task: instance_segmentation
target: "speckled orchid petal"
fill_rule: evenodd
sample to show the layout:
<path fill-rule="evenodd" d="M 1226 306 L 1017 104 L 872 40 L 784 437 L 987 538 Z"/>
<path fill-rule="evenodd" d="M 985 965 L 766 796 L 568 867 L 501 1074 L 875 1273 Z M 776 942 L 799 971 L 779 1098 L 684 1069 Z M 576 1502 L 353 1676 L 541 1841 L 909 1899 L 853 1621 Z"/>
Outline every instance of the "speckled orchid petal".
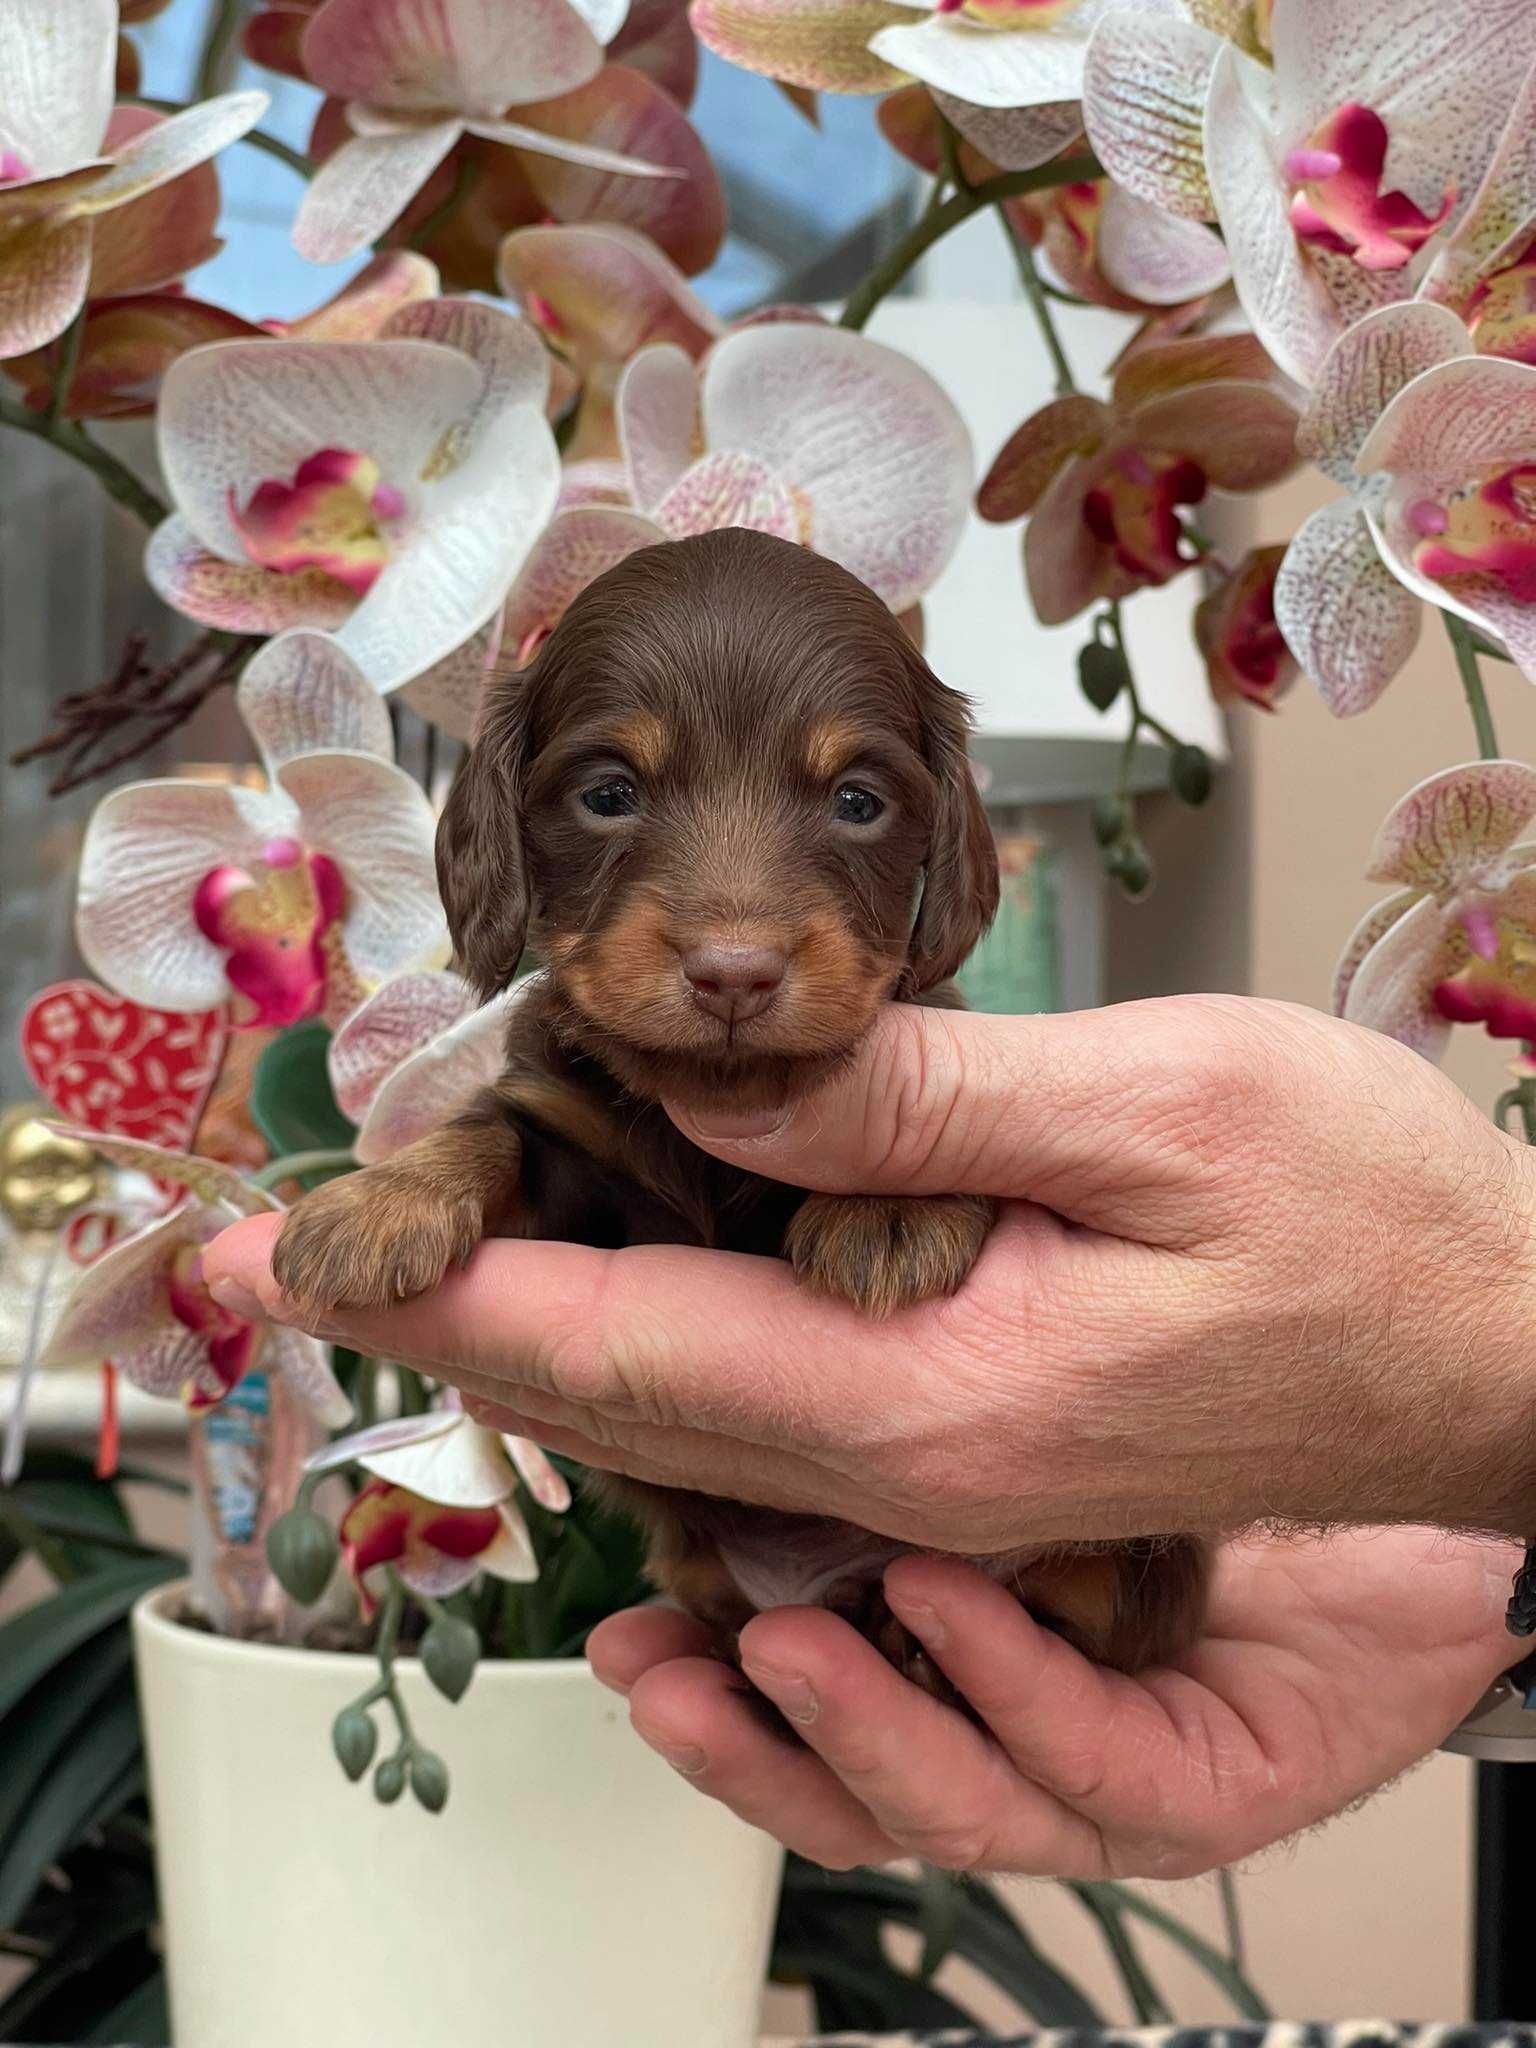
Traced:
<path fill-rule="evenodd" d="M 498 267 L 500 289 L 519 302 L 549 340 L 584 373 L 601 364 L 622 364 L 647 343 L 670 341 L 695 358 L 723 331 L 721 321 L 694 293 L 679 270 L 643 237 L 626 228 L 604 224 L 529 227 L 512 232 L 501 245 Z"/>
<path fill-rule="evenodd" d="M 1084 124 L 1099 160 L 1119 186 L 1167 212 L 1195 220 L 1211 220 L 1216 210 L 1207 176 L 1203 136 L 1205 107 L 1214 64 L 1225 48 L 1234 63 L 1250 62 L 1207 30 L 1175 15 L 1120 9 L 1107 14 L 1095 32 L 1087 54 L 1082 83 Z"/>
<path fill-rule="evenodd" d="M 577 595 L 598 576 L 640 548 L 666 538 L 657 523 L 620 505 L 579 505 L 558 512 L 540 538 L 510 594 L 506 608 L 504 644 L 518 666 L 526 665 Z"/>
<path fill-rule="evenodd" d="M 977 510 L 983 519 L 1001 524 L 1030 513 L 1058 473 L 1072 457 L 1091 453 L 1109 434 L 1114 416 L 1110 408 L 1097 399 L 1081 394 L 1072 394 L 1052 401 L 1018 427 L 994 460 L 978 491 Z"/>
<path fill-rule="evenodd" d="M 1511 866 L 1506 858 L 1536 814 L 1536 768 L 1515 760 L 1476 761 L 1439 772 L 1421 782 L 1395 805 L 1376 836 L 1366 873 L 1369 880 L 1405 884 L 1446 896 L 1471 887 L 1498 887 L 1507 879 Z"/>
<path fill-rule="evenodd" d="M 568 1509 L 572 1501 L 571 1487 L 540 1446 L 527 1437 L 504 1433 L 502 1442 L 520 1477 L 537 1503 L 551 1512 L 560 1513 Z"/>
<path fill-rule="evenodd" d="M 619 459 L 594 457 L 564 464 L 557 510 L 596 506 L 624 509 L 631 507 L 626 466 Z"/>
<path fill-rule="evenodd" d="M 1459 319 L 1445 307 L 1426 303 L 1408 303 L 1380 309 L 1359 321 L 1340 337 L 1323 363 L 1313 394 L 1298 426 L 1297 450 L 1336 481 L 1346 485 L 1357 483 L 1355 459 L 1388 403 L 1417 375 L 1436 364 L 1470 352 L 1466 331 Z"/>
<path fill-rule="evenodd" d="M 294 805 L 282 797 L 237 786 L 169 780 L 133 783 L 106 796 L 92 815 L 81 851 L 76 918 L 76 937 L 88 965 L 108 986 L 142 1004 L 174 1011 L 205 1011 L 229 999 L 225 953 L 200 931 L 193 908 L 199 887 L 210 873 L 225 867 L 258 868 L 266 845 L 292 838 L 297 820 Z"/>
<path fill-rule="evenodd" d="M 1007 108 L 978 106 L 941 91 L 933 91 L 933 102 L 961 137 L 1000 171 L 1029 170 L 1050 160 L 1079 136 L 1082 130 L 1082 108 L 1073 100 Z"/>
<path fill-rule="evenodd" d="M 483 385 L 477 403 L 456 422 L 455 435 L 466 439 L 474 433 L 479 418 L 512 405 L 526 405 L 542 412 L 548 396 L 550 369 L 549 356 L 534 327 L 507 309 L 464 297 L 422 297 L 394 312 L 381 330 L 381 338 L 422 340 L 452 347 L 470 358 L 482 371 Z"/>
<path fill-rule="evenodd" d="M 1197 462 L 1214 488 L 1238 492 L 1257 490 L 1279 481 L 1295 464 L 1296 411 L 1290 400 L 1270 387 L 1249 383 L 1217 381 L 1190 387 L 1148 400 L 1131 415 L 1137 444 L 1183 455 Z"/>
<path fill-rule="evenodd" d="M 175 513 L 155 530 L 146 549 L 145 575 L 152 589 L 174 608 L 201 623 L 228 631 L 268 635 L 299 627 L 327 630 L 341 626 L 355 609 L 356 599 L 343 584 L 315 569 L 289 575 L 249 563 L 233 563 L 205 548 L 185 520 Z"/>
<path fill-rule="evenodd" d="M 1113 400 L 1122 411 L 1132 409 L 1156 397 L 1213 382 L 1267 384 L 1280 388 L 1273 364 L 1258 339 L 1244 329 L 1236 332 L 1180 334 L 1166 340 L 1148 340 L 1120 360 L 1113 377 Z"/>
<path fill-rule="evenodd" d="M 327 1052 L 328 1071 L 336 1104 L 351 1122 L 361 1125 L 381 1085 L 402 1062 L 477 1008 L 475 992 L 458 975 L 445 971 L 405 972 L 389 979 L 351 1015 L 330 1040 Z"/>
<path fill-rule="evenodd" d="M 620 64 L 608 64 L 593 81 L 566 96 L 522 109 L 522 121 L 545 139 L 536 150 L 529 144 L 519 153 L 522 171 L 542 210 L 557 221 L 613 223 L 641 233 L 690 276 L 708 267 L 718 253 L 725 232 L 726 202 L 713 159 L 682 109 L 651 79 Z M 635 166 L 650 166 L 671 175 L 637 175 Z M 591 159 L 594 145 L 612 160 L 606 165 Z"/>
<path fill-rule="evenodd" d="M 895 24 L 908 24 L 911 12 L 894 0 L 693 0 L 688 14 L 696 36 L 705 47 L 737 67 L 793 85 L 847 95 L 880 93 L 904 82 L 902 68 L 872 50 L 872 39 Z"/>
<path fill-rule="evenodd" d="M 1349 992 L 1360 963 L 1391 927 L 1423 898 L 1418 889 L 1404 889 L 1382 900 L 1363 915 L 1348 939 L 1335 969 L 1330 1006 L 1335 1015 L 1344 1016 Z"/>
<path fill-rule="evenodd" d="M 222 245 L 216 231 L 221 204 L 218 175 L 211 162 L 202 162 L 170 183 L 97 218 L 94 229 L 90 294 L 93 300 L 153 290 L 171 283 L 216 254 Z M 164 117 L 147 108 L 119 106 L 114 113 L 107 140 L 108 149 L 161 123 Z"/>
<path fill-rule="evenodd" d="M 288 324 L 283 331 L 289 339 L 309 341 L 363 341 L 377 338 L 402 308 L 436 297 L 440 286 L 437 267 L 424 256 L 412 250 L 392 249 L 380 253 L 324 304 Z"/>
<path fill-rule="evenodd" d="M 366 1164 L 376 1163 L 445 1125 L 499 1076 L 505 1066 L 507 1035 L 512 1014 L 538 983 L 538 977 L 529 975 L 504 994 L 471 1012 L 402 1061 L 380 1084 L 355 1144 L 358 1158 Z"/>
<path fill-rule="evenodd" d="M 305 1460 L 304 1469 L 307 1474 L 321 1474 L 337 1470 L 361 1457 L 416 1445 L 449 1432 L 458 1426 L 460 1410 L 443 1404 L 415 1415 L 404 1415 L 387 1419 L 322 1445 Z"/>
<path fill-rule="evenodd" d="M 47 176 L 94 156 L 105 132 L 113 103 L 117 10 L 113 0 L 52 0 L 44 24 L 34 0 L 0 0 L 0 146 L 21 160 L 28 176 Z"/>
<path fill-rule="evenodd" d="M 50 1122 L 49 1127 L 61 1135 L 88 1145 L 109 1162 L 154 1180 L 187 1190 L 203 1204 L 227 1206 L 237 1217 L 278 1212 L 284 1206 L 275 1195 L 258 1187 L 229 1164 L 136 1139 L 113 1137 L 85 1128 Z"/>
<path fill-rule="evenodd" d="M 327 751 L 364 752 L 392 762 L 395 750 L 389 715 L 380 696 L 334 639 L 323 633 L 296 629 L 273 639 L 254 656 L 242 674 L 236 695 L 237 708 L 256 743 L 270 779 L 285 762 L 299 755 Z"/>
<path fill-rule="evenodd" d="M 463 128 L 458 120 L 442 120 L 400 132 L 352 136 L 318 167 L 309 181 L 293 224 L 292 241 L 299 254 L 315 264 L 341 261 L 374 241 L 389 227 L 462 136 Z"/>
<path fill-rule="evenodd" d="M 1194 617 L 1195 639 L 1204 659 L 1212 693 L 1218 703 L 1248 702 L 1270 710 L 1295 682 L 1298 666 L 1280 631 L 1275 612 L 1275 581 L 1285 547 L 1275 545 L 1251 550 L 1197 605 Z"/>
<path fill-rule="evenodd" d="M 620 379 L 614 403 L 619 443 L 625 464 L 630 497 L 637 508 L 648 514 L 680 480 L 694 455 L 697 437 L 698 387 L 694 366 L 685 352 L 672 343 L 646 348 L 630 361 Z"/>
<path fill-rule="evenodd" d="M 1356 716 L 1369 708 L 1410 657 L 1421 631 L 1422 605 L 1385 564 L 1362 513 L 1352 500 L 1340 500 L 1317 509 L 1307 518 L 1289 545 L 1276 582 L 1276 616 L 1288 647 L 1337 717 Z"/>
<path fill-rule="evenodd" d="M 355 1411 L 337 1380 L 331 1367 L 329 1346 L 303 1331 L 286 1326 L 273 1326 L 267 1330 L 263 1358 L 269 1368 L 279 1374 L 287 1386 L 323 1427 L 330 1429 L 344 1427 Z"/>
<path fill-rule="evenodd" d="M 310 753 L 287 761 L 277 772 L 276 783 L 298 809 L 298 837 L 311 856 L 328 856 L 341 872 L 346 890 L 339 931 L 347 963 L 368 990 L 401 969 L 439 964 L 448 957 L 448 936 L 437 889 L 434 851 L 436 822 L 428 797 L 405 771 L 370 754 Z"/>
<path fill-rule="evenodd" d="M 74 370 L 63 405 L 64 417 L 95 420 L 146 416 L 152 412 L 165 371 L 181 354 L 212 341 L 249 337 L 251 324 L 217 307 L 170 292 L 125 297 L 87 305 Z M 46 348 L 4 362 L 4 373 L 23 387 L 26 403 L 36 411 L 47 408 L 60 364 L 62 343 L 57 341 Z"/>
<path fill-rule="evenodd" d="M 1074 617 L 1097 599 L 1124 597 L 1135 587 L 1135 580 L 1093 534 L 1085 516 L 1085 502 L 1110 451 L 1069 463 L 1063 467 L 1040 497 L 1024 534 L 1024 563 L 1027 592 L 1039 623 L 1054 626 Z"/>
<path fill-rule="evenodd" d="M 1423 297 L 1461 309 L 1478 282 L 1536 230 L 1536 66 L 1532 64 L 1513 103 L 1483 179 L 1449 239 L 1432 264 L 1421 288 Z"/>
<path fill-rule="evenodd" d="M 1053 10 L 1034 26 L 1011 11 L 1008 23 L 977 19 L 965 10 L 931 12 L 914 20 L 910 6 L 900 24 L 884 28 L 870 38 L 870 49 L 890 66 L 971 105 L 1001 109 L 1055 105 L 1082 98 L 1085 57 L 1093 25 L 1105 11 L 1104 0 L 1082 0 L 1066 10 Z"/>
<path fill-rule="evenodd" d="M 458 646 L 405 684 L 399 692 L 400 701 L 454 739 L 468 741 L 475 732 L 487 678 L 502 642 L 502 614 L 497 613 Z"/>
<path fill-rule="evenodd" d="M 482 381 L 478 367 L 457 351 L 419 341 L 329 343 L 271 340 L 229 344 L 193 352 L 176 363 L 166 378 L 158 415 L 159 461 L 179 512 L 205 547 L 237 564 L 248 559 L 230 504 L 245 505 L 264 480 L 289 477 L 318 450 L 338 447 L 362 452 L 377 463 L 384 481 L 411 501 L 434 452 L 475 401 Z"/>
<path fill-rule="evenodd" d="M 934 380 L 910 358 L 847 330 L 797 322 L 752 327 L 728 336 L 712 351 L 704 369 L 701 398 L 706 445 L 756 456 L 781 482 L 810 499 L 813 547 L 864 580 L 894 610 L 906 609 L 933 584 L 953 553 L 967 516 L 974 469 L 969 435 L 952 402 Z"/>
<path fill-rule="evenodd" d="M 42 1361 L 46 1367 L 90 1367 L 111 1356 L 136 1385 L 155 1395 L 176 1396 L 199 1362 L 202 1349 L 193 1332 L 170 1316 L 166 1285 L 173 1260 L 185 1248 L 199 1248 L 242 1212 L 192 1201 L 114 1245 L 81 1273 L 49 1338 Z"/>
<path fill-rule="evenodd" d="M 248 132 L 260 119 L 269 104 L 268 94 L 258 91 L 230 93 L 190 107 L 140 132 L 115 152 L 110 168 L 75 197 L 71 211 L 88 217 L 123 205 L 180 177 Z"/>
<path fill-rule="evenodd" d="M 1457 970 L 1466 958 L 1467 946 L 1458 924 L 1431 896 L 1425 896 L 1394 920 L 1358 962 L 1348 982 L 1342 1014 L 1349 1021 L 1389 1035 L 1434 1061 L 1440 1059 L 1450 1034 L 1450 1025 L 1433 1004 L 1436 982 Z"/>
<path fill-rule="evenodd" d="M 48 344 L 67 329 L 85 302 L 91 262 L 91 230 L 88 222 L 77 220 L 54 221 L 45 219 L 13 231 L 0 240 L 0 359 L 26 354 Z"/>
<path fill-rule="evenodd" d="M 1172 306 L 1202 298 L 1216 290 L 1230 278 L 1230 260 L 1221 239 L 1200 222 L 1172 214 L 1120 186 L 1108 186 L 1098 224 L 1097 261 L 1104 278 L 1117 290 L 1144 306 Z"/>
<path fill-rule="evenodd" d="M 302 51 L 308 77 L 330 95 L 409 112 L 447 109 L 494 118 L 509 105 L 552 96 L 577 86 L 596 73 L 602 61 L 601 44 L 577 9 L 563 0 L 326 0 L 306 30 Z"/>
<path fill-rule="evenodd" d="M 452 1427 L 396 1447 L 353 1452 L 353 1460 L 374 1476 L 407 1488 L 427 1500 L 454 1507 L 493 1507 L 509 1497 L 516 1487 L 516 1474 L 500 1435 L 458 1412 Z"/>
<path fill-rule="evenodd" d="M 746 528 L 807 545 L 812 540 L 810 505 L 798 504 L 792 491 L 756 458 L 722 450 L 708 454 L 692 465 L 651 511 L 656 524 L 669 540 L 730 527 Z"/>

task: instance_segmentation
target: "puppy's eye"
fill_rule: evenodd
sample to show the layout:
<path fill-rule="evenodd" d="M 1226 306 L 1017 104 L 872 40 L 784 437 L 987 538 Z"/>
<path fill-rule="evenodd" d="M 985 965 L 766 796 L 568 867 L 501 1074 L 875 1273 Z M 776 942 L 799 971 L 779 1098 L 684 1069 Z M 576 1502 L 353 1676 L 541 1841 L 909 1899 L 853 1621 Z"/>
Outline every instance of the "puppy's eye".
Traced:
<path fill-rule="evenodd" d="M 584 807 L 595 816 L 606 819 L 620 818 L 636 813 L 639 808 L 639 796 L 633 782 L 626 777 L 614 775 L 608 776 L 581 792 L 581 801 Z"/>
<path fill-rule="evenodd" d="M 834 814 L 838 821 L 854 825 L 867 825 L 879 818 L 885 808 L 883 801 L 871 791 L 858 785 L 846 784 L 837 789 L 834 799 Z"/>

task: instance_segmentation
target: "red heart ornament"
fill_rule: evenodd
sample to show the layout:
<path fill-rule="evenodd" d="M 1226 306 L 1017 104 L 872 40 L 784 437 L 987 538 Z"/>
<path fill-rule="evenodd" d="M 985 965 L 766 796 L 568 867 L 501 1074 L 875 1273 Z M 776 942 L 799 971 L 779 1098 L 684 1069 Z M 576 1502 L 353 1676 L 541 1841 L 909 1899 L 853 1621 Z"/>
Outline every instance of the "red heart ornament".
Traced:
<path fill-rule="evenodd" d="M 175 1150 L 189 1150 L 204 1106 L 221 1066 L 230 1031 L 225 1009 L 183 1014 L 149 1009 L 83 979 L 53 984 L 36 995 L 23 1015 L 20 1031 L 23 1056 L 36 1086 L 66 1121 L 107 1135 L 132 1137 Z"/>

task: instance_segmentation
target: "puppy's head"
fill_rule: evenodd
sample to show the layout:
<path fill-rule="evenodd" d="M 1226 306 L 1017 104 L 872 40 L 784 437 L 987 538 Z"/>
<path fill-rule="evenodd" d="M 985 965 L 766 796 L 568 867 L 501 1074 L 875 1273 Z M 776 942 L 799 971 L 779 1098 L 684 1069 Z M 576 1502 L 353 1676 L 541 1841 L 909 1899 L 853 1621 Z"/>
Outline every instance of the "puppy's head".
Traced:
<path fill-rule="evenodd" d="M 463 968 L 487 995 L 509 983 L 529 932 L 552 972 L 572 1034 L 636 1092 L 702 1104 L 771 1102 L 807 1084 L 856 1044 L 885 998 L 929 988 L 953 973 L 991 919 L 998 889 L 991 836 L 968 769 L 964 701 L 939 682 L 883 604 L 850 574 L 794 543 L 732 529 L 638 551 L 577 598 L 528 670 L 499 679 L 442 821 L 438 849 L 441 888 Z"/>

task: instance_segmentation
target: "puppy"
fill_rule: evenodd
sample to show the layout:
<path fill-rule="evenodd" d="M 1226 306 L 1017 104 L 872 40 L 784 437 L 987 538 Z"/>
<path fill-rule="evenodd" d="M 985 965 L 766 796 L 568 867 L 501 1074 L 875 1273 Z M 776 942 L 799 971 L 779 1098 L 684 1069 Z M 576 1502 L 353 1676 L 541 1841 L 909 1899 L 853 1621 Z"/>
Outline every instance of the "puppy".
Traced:
<path fill-rule="evenodd" d="M 313 1307 L 380 1307 L 432 1288 L 487 1235 L 523 1235 L 609 1247 L 665 1241 L 787 1257 L 805 1285 L 880 1317 L 962 1285 L 993 1221 L 991 1202 L 965 1195 L 903 1199 L 807 1194 L 718 1162 L 689 1144 L 659 1105 L 662 1097 L 701 1109 L 776 1105 L 812 1087 L 850 1054 L 887 1001 L 955 1006 L 951 977 L 993 917 L 999 888 L 991 834 L 968 767 L 965 702 L 936 678 L 884 605 L 851 575 L 802 547 L 746 530 L 723 530 L 638 551 L 579 595 L 529 667 L 492 682 L 479 738 L 447 802 L 438 837 L 439 881 L 462 968 L 487 998 L 510 985 L 529 937 L 548 972 L 512 1020 L 504 1076 L 476 1107 L 386 1163 L 326 1184 L 287 1219 L 273 1261 L 283 1288 Z M 600 1482 L 644 1523 L 655 1584 L 730 1640 L 754 1611 L 791 1601 L 819 1602 L 848 1617 L 914 1678 L 944 1690 L 882 1601 L 881 1571 L 902 1546 L 839 1523 L 606 1477 Z M 1200 1618 L 1205 1559 L 1192 1539 L 983 1559 L 1038 1614 L 1100 1660 L 1124 1669 L 1165 1660 L 1187 1644 Z"/>

